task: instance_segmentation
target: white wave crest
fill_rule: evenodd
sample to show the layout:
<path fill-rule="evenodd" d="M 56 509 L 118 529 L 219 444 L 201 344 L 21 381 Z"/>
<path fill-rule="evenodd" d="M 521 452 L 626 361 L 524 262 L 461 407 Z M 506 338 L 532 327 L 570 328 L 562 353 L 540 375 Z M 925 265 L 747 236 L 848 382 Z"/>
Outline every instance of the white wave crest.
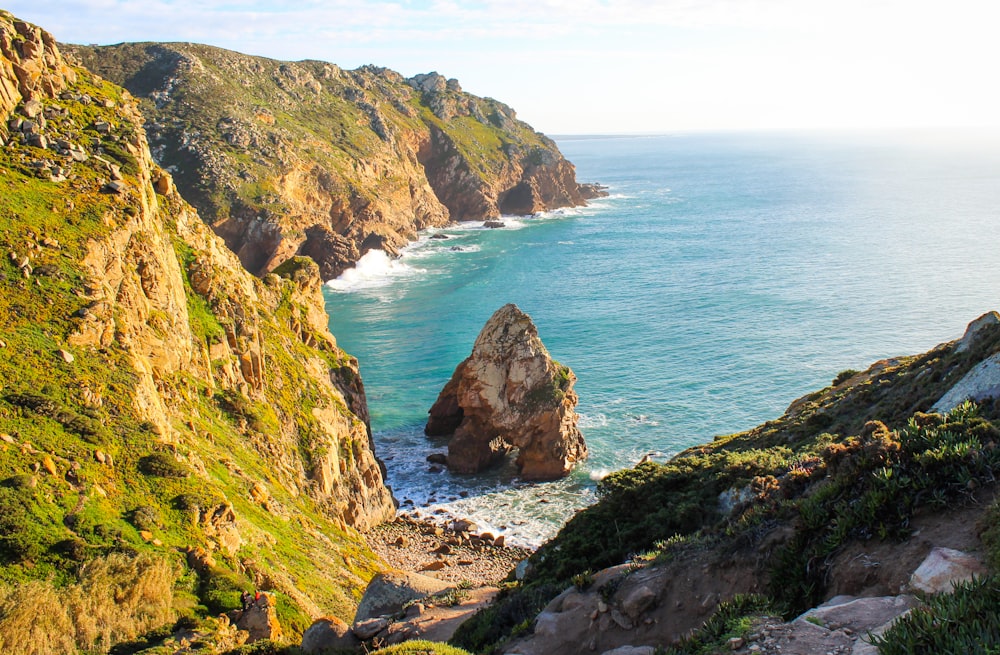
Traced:
<path fill-rule="evenodd" d="M 589 476 L 592 481 L 598 482 L 602 480 L 612 472 L 608 469 L 604 468 L 601 468 L 590 471 Z"/>
<path fill-rule="evenodd" d="M 338 278 L 327 282 L 327 286 L 335 290 L 347 292 L 359 289 L 380 287 L 391 283 L 394 278 L 416 274 L 424 271 L 408 265 L 400 260 L 391 258 L 383 250 L 371 250 L 359 259 L 355 267 L 344 271 Z"/>
<path fill-rule="evenodd" d="M 588 414 L 578 413 L 578 426 L 582 429 L 605 427 L 608 425 L 608 419 L 606 415 L 602 413 L 592 414 Z"/>

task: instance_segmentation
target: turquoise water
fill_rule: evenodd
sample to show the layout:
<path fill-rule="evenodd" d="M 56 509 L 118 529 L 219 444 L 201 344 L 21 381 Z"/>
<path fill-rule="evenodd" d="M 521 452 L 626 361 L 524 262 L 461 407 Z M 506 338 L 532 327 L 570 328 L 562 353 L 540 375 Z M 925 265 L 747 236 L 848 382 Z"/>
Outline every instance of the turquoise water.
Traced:
<path fill-rule="evenodd" d="M 578 179 L 608 185 L 612 195 L 585 208 L 558 211 L 527 219 L 508 219 L 505 229 L 488 230 L 471 223 L 426 233 L 395 262 L 374 254 L 326 288 L 331 327 L 341 346 L 361 360 L 378 448 L 403 509 L 427 516 L 468 515 L 524 544 L 538 544 L 576 509 L 592 501 L 595 480 L 650 453 L 661 459 L 717 435 L 743 430 L 780 415 L 795 398 L 827 385 L 841 369 L 864 367 L 882 357 L 916 353 L 960 336 L 967 322 L 1000 305 L 1000 141 L 973 134 L 790 134 L 784 133 L 557 139 L 563 154 L 577 165 Z M 424 457 L 445 448 L 422 435 L 426 412 L 492 312 L 512 301 L 532 316 L 551 354 L 576 371 L 582 429 L 591 451 L 590 460 L 565 481 L 522 485 L 510 469 L 474 477 L 433 470 Z"/>

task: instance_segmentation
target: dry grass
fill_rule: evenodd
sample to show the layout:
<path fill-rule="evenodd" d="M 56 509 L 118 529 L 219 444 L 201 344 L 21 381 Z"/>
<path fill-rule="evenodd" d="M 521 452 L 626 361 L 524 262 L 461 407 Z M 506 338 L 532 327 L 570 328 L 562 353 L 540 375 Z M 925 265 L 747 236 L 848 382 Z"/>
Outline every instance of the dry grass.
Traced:
<path fill-rule="evenodd" d="M 79 582 L 59 589 L 51 583 L 35 581 L 12 587 L 0 587 L 0 652 L 16 655 L 51 655 L 74 654 L 81 650 L 107 651 L 116 643 L 134 638 L 173 619 L 172 594 L 175 572 L 168 561 L 146 555 L 132 558 L 124 555 L 113 555 L 93 560 L 82 567 Z"/>

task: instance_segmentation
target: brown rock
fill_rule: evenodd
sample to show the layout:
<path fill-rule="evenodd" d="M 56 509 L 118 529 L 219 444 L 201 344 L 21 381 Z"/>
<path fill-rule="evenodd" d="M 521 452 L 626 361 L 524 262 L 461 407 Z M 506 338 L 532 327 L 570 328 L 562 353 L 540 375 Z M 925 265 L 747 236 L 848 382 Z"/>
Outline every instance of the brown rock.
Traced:
<path fill-rule="evenodd" d="M 246 630 L 249 634 L 248 643 L 254 642 L 266 639 L 279 639 L 282 634 L 282 629 L 278 621 L 276 605 L 271 595 L 266 593 L 261 593 L 260 598 L 253 603 L 250 608 L 241 613 L 236 625 L 241 630 Z"/>
<path fill-rule="evenodd" d="M 317 620 L 303 633 L 301 648 L 306 655 L 316 655 L 330 651 L 349 650 L 358 648 L 361 643 L 347 624 L 335 617 L 325 617 Z"/>
<path fill-rule="evenodd" d="M 431 409 L 425 431 L 429 436 L 451 435 L 448 450 L 448 466 L 459 472 L 476 472 L 497 464 L 509 451 L 518 450 L 517 464 L 523 478 L 535 480 L 555 479 L 567 475 L 576 463 L 586 457 L 587 449 L 577 425 L 576 405 L 577 397 L 572 388 L 576 378 L 570 369 L 555 362 L 545 348 L 530 317 L 512 303 L 495 312 L 478 336 L 471 355 L 459 365 Z"/>
<path fill-rule="evenodd" d="M 440 560 L 436 560 L 428 563 L 421 567 L 421 571 L 438 571 L 443 569 L 446 567 L 446 563 Z"/>
<path fill-rule="evenodd" d="M 40 464 L 42 468 L 51 475 L 55 476 L 58 474 L 58 470 L 54 461 L 48 454 L 42 457 Z"/>

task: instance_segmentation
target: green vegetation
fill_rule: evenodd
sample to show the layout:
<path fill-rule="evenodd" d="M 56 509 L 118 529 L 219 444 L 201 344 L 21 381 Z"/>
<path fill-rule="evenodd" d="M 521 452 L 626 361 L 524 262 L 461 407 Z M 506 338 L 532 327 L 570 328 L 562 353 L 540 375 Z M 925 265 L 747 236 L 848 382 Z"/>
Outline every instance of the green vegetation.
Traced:
<path fill-rule="evenodd" d="M 66 164 L 68 180 L 52 181 L 30 164 L 54 154 L 14 142 L 0 148 L 0 409 L 0 646 L 16 652 L 25 643 L 36 644 L 36 654 L 156 650 L 179 620 L 214 629 L 212 614 L 239 607 L 239 593 L 265 583 L 276 600 L 279 620 L 292 641 L 311 621 L 300 600 L 348 620 L 377 561 L 364 543 L 342 523 L 349 480 L 343 477 L 329 497 L 319 499 L 307 480 L 317 457 L 328 456 L 350 476 L 360 444 L 332 435 L 313 410 L 339 416 L 359 435 L 365 428 L 321 373 L 324 362 L 346 380 L 355 365 L 326 335 L 309 334 L 303 326 L 307 311 L 295 298 L 296 281 L 273 279 L 266 286 L 205 248 L 206 238 L 194 228 L 178 233 L 178 215 L 191 209 L 175 197 L 153 199 L 138 173 L 153 164 L 129 142 L 140 128 L 121 90 L 78 69 L 79 81 L 65 98 L 43 100 L 61 113 L 48 119 L 47 135 L 83 144 L 92 155 L 85 161 Z M 109 173 L 92 145 L 100 138 L 103 158 L 119 167 L 129 190 L 121 195 L 101 192 Z M 238 357 L 252 347 L 264 374 L 248 383 Z M 111 136 L 95 130 L 100 121 L 112 125 Z M 212 348 L 232 335 L 232 349 Z"/>
<path fill-rule="evenodd" d="M 401 644 L 374 651 L 371 655 L 471 655 L 468 651 L 441 643 L 425 641 L 412 641 Z"/>
<path fill-rule="evenodd" d="M 872 640 L 881 655 L 909 655 L 913 653 L 970 654 L 988 655 L 1000 652 L 1000 613 L 996 610 L 1000 604 L 1000 578 L 992 576 L 957 585 L 953 594 L 939 594 L 927 599 L 924 606 L 916 608 L 899 620 L 881 636 L 874 636 Z"/>
<path fill-rule="evenodd" d="M 751 631 L 753 620 L 771 615 L 775 612 L 772 602 L 767 597 L 756 595 L 737 595 L 730 600 L 720 603 L 714 614 L 700 629 L 677 645 L 666 649 L 664 655 L 713 655 L 730 650 L 729 639 L 737 637 L 746 638 Z"/>

